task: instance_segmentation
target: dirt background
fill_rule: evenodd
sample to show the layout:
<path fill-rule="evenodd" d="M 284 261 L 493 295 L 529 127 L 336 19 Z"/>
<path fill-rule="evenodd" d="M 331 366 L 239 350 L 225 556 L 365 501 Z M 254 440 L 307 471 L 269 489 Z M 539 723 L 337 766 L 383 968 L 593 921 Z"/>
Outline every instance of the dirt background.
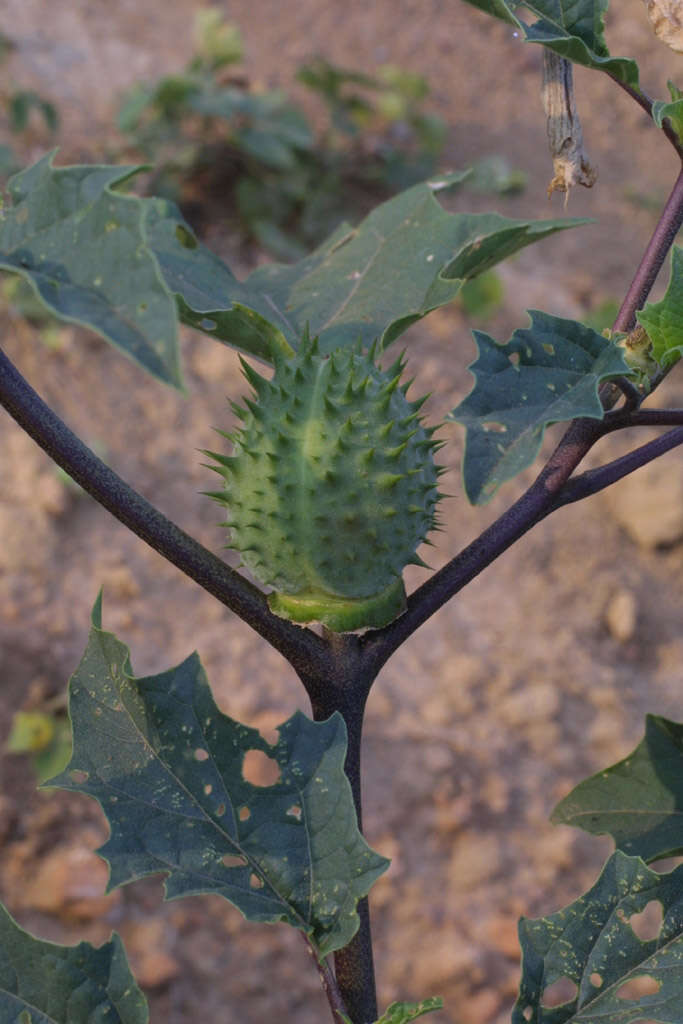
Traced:
<path fill-rule="evenodd" d="M 548 823 L 553 805 L 581 778 L 625 755 L 641 737 L 646 710 L 680 719 L 683 647 L 679 620 L 683 585 L 683 461 L 676 451 L 609 493 L 563 511 L 541 524 L 421 629 L 386 666 L 370 698 L 364 752 L 365 817 L 368 841 L 394 861 L 372 896 L 380 1002 L 441 994 L 447 1007 L 430 1019 L 461 1024 L 496 1024 L 508 1020 L 519 979 L 516 919 L 552 912 L 588 888 L 612 845 Z M 31 708 L 62 691 L 84 648 L 92 602 L 100 585 L 105 587 L 105 624 L 129 644 L 138 674 L 162 670 L 198 648 L 222 710 L 251 725 L 271 727 L 307 702 L 290 668 L 237 619 L 123 529 L 93 502 L 63 486 L 46 456 L 0 411 L 0 745 L 17 707 Z M 66 793 L 37 794 L 26 759 L 6 756 L 0 762 L 0 895 L 21 923 L 46 939 L 105 941 L 113 927 L 121 933 L 156 1020 L 184 1024 L 189 1020 L 320 1022 L 329 1015 L 299 937 L 283 928 L 248 925 L 228 903 L 209 896 L 164 904 L 156 878 L 104 896 L 106 869 L 92 851 L 107 835 L 96 804 Z M 506 215 L 540 217 L 561 214 L 561 197 L 549 204 L 544 190 L 551 175 L 539 98 L 540 51 L 457 0 L 300 0 L 295 6 L 269 0 L 234 0 L 224 11 L 243 31 L 252 81 L 293 91 L 296 66 L 319 52 L 342 65 L 368 70 L 387 60 L 428 75 L 435 109 L 451 126 L 444 169 L 497 153 L 528 174 L 529 186 L 519 198 L 480 197 L 462 191 L 448 202 L 453 209 L 494 207 Z M 45 398 L 123 477 L 212 550 L 220 550 L 219 510 L 198 493 L 208 485 L 197 449 L 215 444 L 212 428 L 229 423 L 225 398 L 243 392 L 236 355 L 208 338 L 187 333 L 182 344 L 188 399 L 165 390 L 91 335 L 64 328 L 57 350 L 48 349 L 25 323 L 6 309 L 0 316 L 6 350 Z M 676 156 L 636 105 L 606 78 L 578 70 L 577 91 L 588 152 L 600 171 L 597 186 L 571 194 L 569 214 L 596 218 L 596 223 L 526 250 L 502 268 L 506 302 L 486 328 L 502 341 L 532 307 L 576 317 L 624 293 L 677 170 Z M 180 69 L 190 57 L 194 2 L 76 0 L 53 6 L 37 0 L 4 0 L 0 29 L 16 43 L 2 87 L 33 87 L 59 107 L 61 162 L 110 159 L 121 149 L 112 125 L 118 96 L 132 82 Z M 440 419 L 470 389 L 471 325 L 455 306 L 433 314 L 406 335 L 417 390 L 432 390 L 428 417 Z M 469 508 L 458 485 L 462 432 L 451 426 L 443 458 L 453 469 L 445 488 L 457 495 L 444 506 L 447 529 L 428 556 L 437 567 L 488 524 L 532 478 L 530 471 L 483 510 Z M 611 52 L 638 57 L 647 91 L 664 98 L 666 77 L 677 77 L 676 58 L 651 36 L 642 0 L 621 0 L 607 24 Z M 38 124 L 20 144 L 27 162 L 52 145 Z M 654 405 L 683 401 L 683 386 L 675 375 L 652 399 Z M 630 439 L 613 437 L 592 455 L 593 465 L 622 451 Z M 249 270 L 236 244 L 238 274 Z M 218 207 L 216 234 L 229 215 Z"/>

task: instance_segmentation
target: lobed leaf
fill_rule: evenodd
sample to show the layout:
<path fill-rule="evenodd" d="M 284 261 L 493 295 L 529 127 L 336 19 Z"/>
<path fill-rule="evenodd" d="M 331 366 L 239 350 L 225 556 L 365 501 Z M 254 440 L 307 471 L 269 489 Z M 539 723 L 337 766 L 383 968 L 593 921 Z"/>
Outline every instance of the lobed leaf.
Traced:
<path fill-rule="evenodd" d="M 275 344 L 280 351 L 295 347 L 306 328 L 319 337 L 322 352 L 361 341 L 368 348 L 377 337 L 386 345 L 430 311 L 454 299 L 465 281 L 483 272 L 520 249 L 555 232 L 587 222 L 576 218 L 541 221 L 512 220 L 496 214 L 449 214 L 434 197 L 436 192 L 464 179 L 465 171 L 428 183 L 419 184 L 378 206 L 355 229 L 344 223 L 312 253 L 293 265 L 272 264 L 259 267 L 241 284 L 224 264 L 197 241 L 173 204 L 156 200 L 147 209 L 147 232 L 169 288 L 177 294 L 182 321 L 268 360 L 268 345 Z"/>
<path fill-rule="evenodd" d="M 609 0 L 524 0 L 520 3 L 515 0 L 465 0 L 471 5 L 515 27 L 526 41 L 541 43 L 567 59 L 584 66 L 606 72 L 619 81 L 639 89 L 638 67 L 634 59 L 612 57 L 609 53 L 604 36 L 604 22 Z M 530 25 L 515 16 L 514 11 L 522 7 L 539 20 Z"/>
<path fill-rule="evenodd" d="M 626 758 L 580 783 L 554 809 L 551 820 L 555 823 L 575 826 L 595 835 L 610 834 L 617 848 L 628 854 L 640 856 L 646 862 L 683 853 L 683 725 L 652 715 L 647 715 L 644 738 Z"/>
<path fill-rule="evenodd" d="M 483 332 L 473 331 L 479 352 L 477 360 L 469 367 L 475 377 L 475 385 L 470 393 L 448 417 L 464 425 L 467 431 L 463 465 L 464 487 L 469 500 L 474 504 L 483 504 L 491 498 L 500 485 L 530 465 L 537 456 L 547 425 L 581 416 L 602 419 L 603 410 L 598 394 L 598 386 L 603 380 L 631 372 L 617 346 L 584 325 L 535 310 L 530 310 L 531 328 L 515 330 L 510 341 L 502 345 Z"/>
<path fill-rule="evenodd" d="M 120 938 L 115 933 L 109 942 L 97 948 L 86 942 L 70 947 L 39 940 L 20 928 L 0 904 L 0 1019 L 5 1024 L 91 1024 L 96 1021 L 108 1024 L 148 1024 L 147 1004 L 131 973 Z"/>
<path fill-rule="evenodd" d="M 219 712 L 196 653 L 167 672 L 144 678 L 133 677 L 127 647 L 101 627 L 98 599 L 86 652 L 69 685 L 69 709 L 73 730 L 73 756 L 65 771 L 48 784 L 89 794 L 99 801 L 112 828 L 109 840 L 97 851 L 110 865 L 110 888 L 163 871 L 167 899 L 198 893 L 216 893 L 231 901 L 249 920 L 272 922 L 281 920 L 305 931 L 321 956 L 347 944 L 359 926 L 356 905 L 390 863 L 369 848 L 358 829 L 350 786 L 343 769 L 346 750 L 346 728 L 339 713 L 318 724 L 298 712 L 279 727 L 279 741 L 271 746 L 258 733 Z M 272 761 L 280 776 L 273 785 L 257 785 L 244 778 L 244 757 L 255 751 Z"/>
<path fill-rule="evenodd" d="M 664 876 L 651 871 L 640 858 L 628 857 L 617 850 L 607 862 L 594 888 L 569 906 L 545 918 L 520 920 L 519 931 L 523 954 L 520 993 L 512 1014 L 512 1024 L 633 1024 L 647 1020 L 670 1024 L 681 1024 L 683 1000 L 683 866 Z M 636 919 L 651 904 L 659 904 L 663 920 L 654 937 L 640 938 L 643 919 Z M 563 979 L 569 988 L 572 982 L 576 993 L 561 1005 L 552 1005 L 547 991 Z"/>
<path fill-rule="evenodd" d="M 0 268 L 16 273 L 28 281 L 42 303 L 60 319 L 81 324 L 95 331 L 162 381 L 181 387 L 177 331 L 177 316 L 173 299 L 161 277 L 157 262 L 143 234 L 141 200 L 114 190 L 139 171 L 139 167 L 76 166 L 53 167 L 53 153 L 11 178 L 8 188 L 12 203 L 0 221 Z"/>
<path fill-rule="evenodd" d="M 647 333 L 652 344 L 652 354 L 659 364 L 666 368 L 678 360 L 683 352 L 683 247 L 673 246 L 671 252 L 671 266 L 670 277 L 666 293 L 660 302 L 647 304 L 644 309 L 637 312 L 637 319 Z"/>

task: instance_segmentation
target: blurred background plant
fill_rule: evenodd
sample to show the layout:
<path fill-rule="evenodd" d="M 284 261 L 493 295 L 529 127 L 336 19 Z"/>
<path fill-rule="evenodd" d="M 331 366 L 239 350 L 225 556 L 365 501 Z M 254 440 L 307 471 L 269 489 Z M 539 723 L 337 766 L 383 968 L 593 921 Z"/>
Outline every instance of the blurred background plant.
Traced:
<path fill-rule="evenodd" d="M 156 165 L 148 190 L 192 207 L 193 196 L 234 207 L 247 234 L 281 260 L 300 258 L 372 194 L 372 201 L 427 177 L 434 170 L 446 138 L 446 126 L 441 118 L 424 110 L 430 91 L 425 78 L 386 64 L 373 76 L 340 68 L 320 57 L 300 68 L 296 79 L 323 102 L 324 126 L 317 132 L 305 112 L 283 91 L 261 91 L 250 84 L 241 66 L 244 52 L 241 34 L 215 7 L 199 11 L 195 20 L 195 55 L 184 70 L 149 84 L 137 84 L 126 95 L 118 113 L 118 127 L 136 154 Z"/>
<path fill-rule="evenodd" d="M 55 135 L 59 126 L 59 116 L 55 105 L 48 99 L 33 90 L 17 88 L 10 82 L 0 82 L 0 125 L 4 124 L 10 135 L 17 136 L 26 132 L 35 116 L 42 123 L 41 127 L 51 136 Z M 14 147 L 7 143 L 0 142 L 0 177 L 8 176 L 19 170 L 24 165 L 15 152 Z M 12 51 L 14 45 L 11 39 L 0 32 L 0 65 L 4 64 Z"/>

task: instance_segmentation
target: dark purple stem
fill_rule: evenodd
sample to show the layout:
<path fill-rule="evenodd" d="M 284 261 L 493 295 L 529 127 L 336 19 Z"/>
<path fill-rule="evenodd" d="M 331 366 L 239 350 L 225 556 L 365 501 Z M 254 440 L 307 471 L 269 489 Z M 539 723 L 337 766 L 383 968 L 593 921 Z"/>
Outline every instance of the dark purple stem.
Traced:
<path fill-rule="evenodd" d="M 636 90 L 630 85 L 618 79 L 616 76 L 609 75 L 646 113 L 651 118 L 652 114 L 653 100 L 643 92 Z M 665 119 L 662 128 L 663 133 L 683 161 L 683 147 L 676 133 L 667 119 Z"/>
<path fill-rule="evenodd" d="M 320 977 L 322 987 L 332 1012 L 332 1018 L 335 1024 L 340 1024 L 348 1014 L 334 975 L 326 959 L 320 960 L 316 952 L 305 935 L 302 935 Z"/>
<path fill-rule="evenodd" d="M 632 330 L 636 322 L 636 312 L 643 307 L 660 269 L 683 221 L 683 168 L 678 177 L 624 299 L 614 324 L 614 331 L 625 332 Z"/>
<path fill-rule="evenodd" d="M 578 501 L 595 494 L 676 447 L 683 444 L 683 425 L 674 429 L 615 460 L 593 470 L 588 471 L 568 481 L 549 512 L 568 504 Z M 683 412 L 680 418 L 683 423 Z"/>
<path fill-rule="evenodd" d="M 285 657 L 300 674 L 311 674 L 313 665 L 323 677 L 329 670 L 329 661 L 324 641 L 310 630 L 300 628 L 271 613 L 261 591 L 166 517 L 104 463 L 59 419 L 30 386 L 0 349 L 0 402 L 21 427 L 88 493 L 134 533 L 238 615 Z"/>
<path fill-rule="evenodd" d="M 601 420 L 577 419 L 571 425 L 532 486 L 484 532 L 409 597 L 407 611 L 384 629 L 368 633 L 363 641 L 368 658 L 373 662 L 375 674 L 394 652 L 416 629 L 546 515 L 574 470 L 603 432 Z"/>

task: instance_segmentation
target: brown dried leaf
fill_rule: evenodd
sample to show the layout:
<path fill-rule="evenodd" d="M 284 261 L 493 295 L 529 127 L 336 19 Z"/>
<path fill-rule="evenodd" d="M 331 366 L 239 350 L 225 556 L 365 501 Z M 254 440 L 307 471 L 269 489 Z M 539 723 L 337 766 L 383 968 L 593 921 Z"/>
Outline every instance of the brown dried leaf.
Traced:
<path fill-rule="evenodd" d="M 656 35 L 660 40 L 676 52 L 683 53 L 683 3 L 679 0 L 645 0 L 648 15 Z"/>
<path fill-rule="evenodd" d="M 597 173 L 590 163 L 584 151 L 581 125 L 574 100 L 572 66 L 570 62 L 545 47 L 544 52 L 542 96 L 543 104 L 547 119 L 547 132 L 550 150 L 553 161 L 554 175 L 548 187 L 548 197 L 556 190 L 565 193 L 565 206 L 571 188 L 578 184 L 591 188 L 596 181 Z"/>

